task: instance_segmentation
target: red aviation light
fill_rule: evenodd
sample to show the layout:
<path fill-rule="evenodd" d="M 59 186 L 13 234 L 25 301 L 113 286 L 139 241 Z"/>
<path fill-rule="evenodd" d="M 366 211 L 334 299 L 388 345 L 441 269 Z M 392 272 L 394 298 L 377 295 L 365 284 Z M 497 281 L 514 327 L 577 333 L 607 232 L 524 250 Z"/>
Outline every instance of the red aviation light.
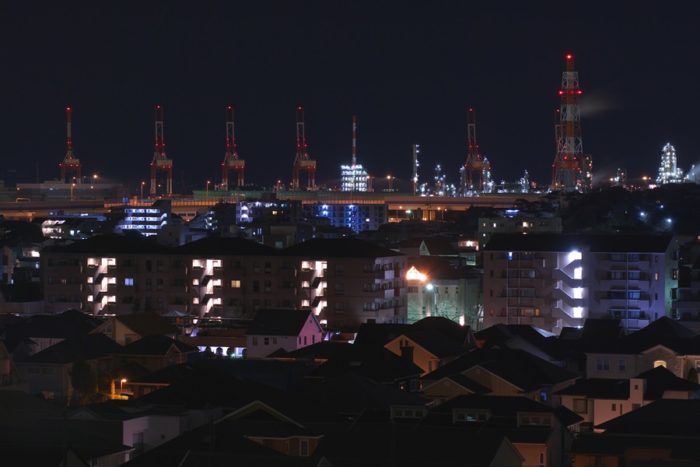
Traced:
<path fill-rule="evenodd" d="M 71 112 L 72 110 L 71 106 L 67 106 L 65 110 L 67 111 L 65 112 Z"/>
<path fill-rule="evenodd" d="M 563 90 L 559 90 L 558 93 L 558 95 L 562 96 L 564 93 L 564 91 Z"/>
<path fill-rule="evenodd" d="M 577 96 L 578 95 L 582 95 L 583 93 L 583 91 L 579 89 L 579 90 L 576 91 Z"/>
<path fill-rule="evenodd" d="M 566 60 L 572 60 L 573 58 L 573 54 L 569 53 L 568 52 L 565 56 Z"/>

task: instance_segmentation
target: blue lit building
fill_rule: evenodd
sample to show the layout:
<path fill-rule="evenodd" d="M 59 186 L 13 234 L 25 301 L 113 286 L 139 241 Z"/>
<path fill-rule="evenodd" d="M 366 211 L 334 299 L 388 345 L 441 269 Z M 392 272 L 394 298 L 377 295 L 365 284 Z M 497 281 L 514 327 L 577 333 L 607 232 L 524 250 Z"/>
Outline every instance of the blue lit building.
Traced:
<path fill-rule="evenodd" d="M 310 217 L 319 217 L 329 219 L 331 225 L 335 227 L 347 227 L 351 229 L 355 232 L 359 232 L 369 230 L 376 230 L 381 225 L 387 222 L 387 209 L 385 204 L 317 204 L 313 205 L 304 205 L 306 215 Z"/>
<path fill-rule="evenodd" d="M 133 232 L 137 232 L 145 236 L 150 236 L 157 235 L 162 228 L 168 223 L 168 219 L 171 211 L 171 203 L 167 200 L 159 200 L 149 207 L 137 207 L 125 206 L 118 209 L 124 214 L 121 219 L 117 224 L 114 231 L 118 233 Z"/>

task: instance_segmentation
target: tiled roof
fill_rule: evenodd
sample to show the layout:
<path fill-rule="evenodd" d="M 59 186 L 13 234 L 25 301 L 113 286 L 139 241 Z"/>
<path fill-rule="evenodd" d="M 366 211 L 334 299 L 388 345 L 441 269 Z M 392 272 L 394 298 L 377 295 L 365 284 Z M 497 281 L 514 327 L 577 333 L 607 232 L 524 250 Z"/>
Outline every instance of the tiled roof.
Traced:
<path fill-rule="evenodd" d="M 148 312 L 134 313 L 117 316 L 115 319 L 119 321 L 142 337 L 154 335 L 171 335 L 177 332 L 176 327 L 168 320 L 154 313 Z"/>
<path fill-rule="evenodd" d="M 180 353 L 198 352 L 197 348 L 185 343 L 178 341 L 166 336 L 160 335 L 150 335 L 129 344 L 123 348 L 122 353 L 129 355 L 165 355 L 173 345 Z"/>
<path fill-rule="evenodd" d="M 123 346 L 121 346 L 106 336 L 98 333 L 99 334 L 91 334 L 67 339 L 59 343 L 49 347 L 29 357 L 27 361 L 31 363 L 55 363 L 59 364 L 75 362 L 81 360 L 89 360 L 120 353 Z"/>
<path fill-rule="evenodd" d="M 248 335 L 287 336 L 298 336 L 307 320 L 311 318 L 311 310 L 283 309 L 262 309 L 257 311 L 254 318 L 250 324 L 247 331 Z"/>

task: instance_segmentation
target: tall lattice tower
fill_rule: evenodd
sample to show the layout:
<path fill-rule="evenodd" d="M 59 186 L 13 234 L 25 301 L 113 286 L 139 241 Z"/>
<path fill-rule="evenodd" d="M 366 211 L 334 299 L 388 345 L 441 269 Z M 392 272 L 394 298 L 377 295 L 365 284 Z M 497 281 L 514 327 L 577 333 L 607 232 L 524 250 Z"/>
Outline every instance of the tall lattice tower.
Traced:
<path fill-rule="evenodd" d="M 308 145 L 305 136 L 305 131 L 304 112 L 303 107 L 297 106 L 296 131 L 296 151 L 293 168 L 291 186 L 292 190 L 300 190 L 300 172 L 307 172 L 307 190 L 315 190 L 315 174 L 317 165 L 315 160 L 310 159 L 308 152 Z"/>
<path fill-rule="evenodd" d="M 592 156 L 583 153 L 580 117 L 580 111 L 578 100 L 583 92 L 579 86 L 579 77 L 574 65 L 574 55 L 568 52 L 565 56 L 565 70 L 562 74 L 561 87 L 558 92 L 561 102 L 559 113 L 559 118 L 555 125 L 556 154 L 552 167 L 552 190 L 573 191 L 586 191 L 591 188 L 592 172 Z"/>
<path fill-rule="evenodd" d="M 487 169 L 490 171 L 490 165 L 486 168 L 484 158 L 482 157 L 476 135 L 476 118 L 474 108 L 468 108 L 467 138 L 468 150 L 463 172 L 463 187 L 464 191 L 484 191 L 484 170 Z"/>
<path fill-rule="evenodd" d="M 224 159 L 221 165 L 222 172 L 221 190 L 229 190 L 229 173 L 232 171 L 237 174 L 236 188 L 241 188 L 244 184 L 245 161 L 239 158 L 235 139 L 234 112 L 233 106 L 228 105 L 226 109 L 226 150 Z"/>
<path fill-rule="evenodd" d="M 80 160 L 75 157 L 73 153 L 72 128 L 72 110 L 71 106 L 67 106 L 65 110 L 66 114 L 66 153 L 63 161 L 59 164 L 61 181 L 72 183 L 70 182 L 80 183 L 81 179 L 81 165 Z M 66 174 L 74 174 L 72 178 L 66 179 Z"/>
<path fill-rule="evenodd" d="M 165 150 L 164 131 L 164 114 L 162 106 L 156 104 L 155 109 L 154 134 L 154 153 L 152 161 L 150 165 L 150 173 L 151 177 L 150 184 L 150 195 L 154 196 L 158 194 L 157 175 L 158 172 L 164 172 L 166 175 L 166 181 L 165 194 L 168 196 L 172 195 L 172 172 L 173 164 L 172 160 L 167 158 Z"/>

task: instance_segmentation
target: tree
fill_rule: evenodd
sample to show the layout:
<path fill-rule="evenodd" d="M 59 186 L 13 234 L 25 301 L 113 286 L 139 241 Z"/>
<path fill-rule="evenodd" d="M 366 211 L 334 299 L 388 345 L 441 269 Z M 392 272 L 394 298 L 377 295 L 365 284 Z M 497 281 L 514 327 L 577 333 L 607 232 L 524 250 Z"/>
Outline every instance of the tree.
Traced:
<path fill-rule="evenodd" d="M 81 405 L 90 401 L 97 393 L 98 386 L 97 383 L 97 376 L 89 365 L 83 360 L 78 360 L 73 363 L 70 373 L 71 379 L 71 384 L 76 394 L 78 402 Z"/>

